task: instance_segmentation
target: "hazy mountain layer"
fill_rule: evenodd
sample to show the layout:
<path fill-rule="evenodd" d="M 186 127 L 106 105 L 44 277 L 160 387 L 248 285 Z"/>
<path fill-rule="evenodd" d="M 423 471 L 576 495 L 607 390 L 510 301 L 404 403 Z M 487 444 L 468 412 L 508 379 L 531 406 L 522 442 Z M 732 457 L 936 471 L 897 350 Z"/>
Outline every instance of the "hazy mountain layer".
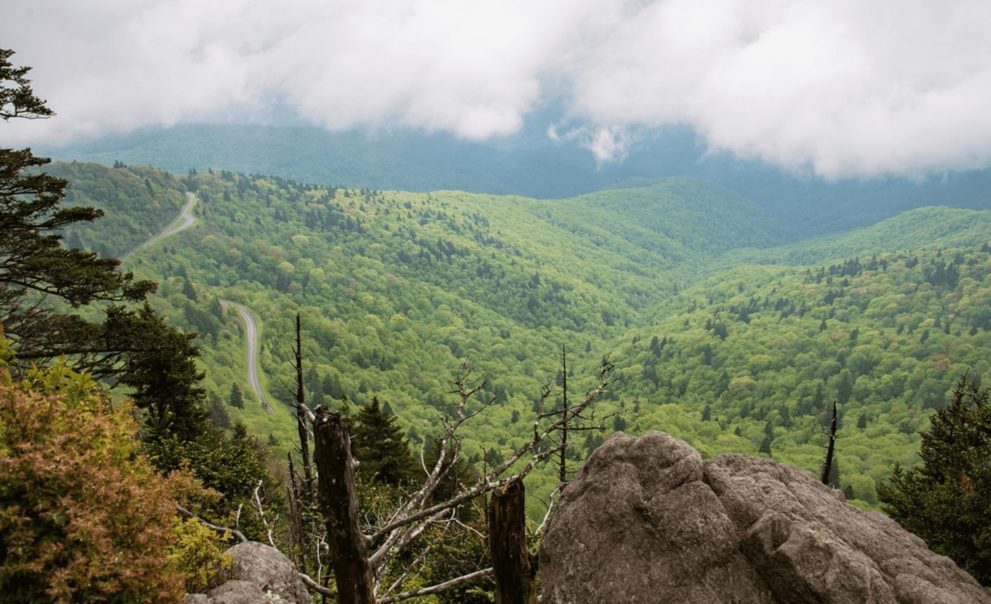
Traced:
<path fill-rule="evenodd" d="M 108 163 L 149 164 L 181 172 L 211 168 L 274 175 L 306 182 L 365 188 L 423 191 L 453 189 L 496 194 L 518 194 L 544 198 L 563 198 L 611 187 L 650 183 L 671 176 L 691 176 L 715 182 L 755 201 L 789 229 L 787 234 L 793 239 L 868 225 L 909 209 L 932 205 L 985 209 L 991 208 L 991 170 L 940 174 L 916 180 L 889 178 L 827 182 L 807 174 L 796 175 L 756 162 L 738 160 L 725 154 L 707 154 L 690 128 L 668 128 L 642 134 L 631 146 L 623 160 L 598 165 L 592 154 L 575 142 L 551 142 L 537 119 L 516 136 L 489 142 L 472 143 L 439 134 L 425 134 L 413 131 L 330 133 L 319 128 L 224 125 L 182 125 L 167 129 L 155 128 L 43 150 L 56 157 Z"/>

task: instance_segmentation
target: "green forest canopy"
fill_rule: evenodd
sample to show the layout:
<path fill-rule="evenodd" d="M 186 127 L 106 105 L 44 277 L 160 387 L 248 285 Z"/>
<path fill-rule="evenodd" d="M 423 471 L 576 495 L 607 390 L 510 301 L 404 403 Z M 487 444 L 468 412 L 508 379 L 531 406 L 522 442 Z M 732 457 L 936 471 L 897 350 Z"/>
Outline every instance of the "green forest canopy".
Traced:
<path fill-rule="evenodd" d="M 839 483 L 856 498 L 873 506 L 877 487 L 895 462 L 913 463 L 919 431 L 963 371 L 988 381 L 991 275 L 989 213 L 924 207 L 859 231 L 777 248 L 782 227 L 746 200 L 715 185 L 678 177 L 648 188 L 605 191 L 573 199 L 543 200 L 452 192 L 415 193 L 308 186 L 280 179 L 221 172 L 176 177 L 142 169 L 76 165 L 76 199 L 131 216 L 133 200 L 101 195 L 95 184 L 148 178 L 152 189 L 169 200 L 156 223 L 167 223 L 187 187 L 200 197 L 201 224 L 129 260 L 128 268 L 161 281 L 160 309 L 175 321 L 200 332 L 211 398 L 227 400 L 233 383 L 243 383 L 243 340 L 235 318 L 218 309 L 218 297 L 241 301 L 264 318 L 261 361 L 270 395 L 290 401 L 292 314 L 303 313 L 307 387 L 315 403 L 346 395 L 360 405 L 375 396 L 395 410 L 414 445 L 426 439 L 451 401 L 449 378 L 464 359 L 491 378 L 488 393 L 496 403 L 478 418 L 467 452 L 496 458 L 526 434 L 528 416 L 542 385 L 557 379 L 556 349 L 563 343 L 572 354 L 577 392 L 607 353 L 617 366 L 616 377 L 598 412 L 615 415 L 608 428 L 635 431 L 660 428 L 687 439 L 706 454 L 730 451 L 755 453 L 766 438 L 773 457 L 815 471 L 822 458 L 824 412 L 831 399 L 840 402 Z M 286 448 L 292 441 L 292 418 L 284 406 L 267 416 L 245 388 L 247 404 L 228 413 Z M 104 237 L 100 224 L 77 233 L 79 241 L 101 240 L 121 251 L 134 243 Z M 578 444 L 586 452 L 606 435 L 589 432 Z M 552 480 L 536 486 L 545 495 Z"/>

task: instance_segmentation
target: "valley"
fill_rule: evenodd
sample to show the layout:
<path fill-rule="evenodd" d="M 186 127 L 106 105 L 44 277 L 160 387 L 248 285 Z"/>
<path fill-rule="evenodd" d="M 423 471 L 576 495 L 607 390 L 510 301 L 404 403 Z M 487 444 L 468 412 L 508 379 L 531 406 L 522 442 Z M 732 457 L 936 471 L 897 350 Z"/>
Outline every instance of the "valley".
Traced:
<path fill-rule="evenodd" d="M 864 228 L 794 242 L 787 225 L 751 201 L 715 184 L 691 178 L 670 178 L 649 187 L 605 190 L 574 198 L 549 200 L 443 191 L 417 193 L 304 185 L 283 179 L 210 171 L 178 177 L 156 172 L 161 198 L 181 201 L 188 191 L 200 199 L 198 224 L 128 260 L 128 269 L 162 283 L 155 303 L 173 322 L 198 332 L 211 403 L 277 448 L 291 448 L 295 426 L 287 405 L 292 399 L 292 322 L 297 311 L 303 316 L 306 385 L 312 403 L 333 404 L 343 396 L 360 405 L 375 396 L 396 414 L 414 446 L 426 441 L 451 403 L 450 378 L 465 361 L 489 380 L 484 395 L 493 402 L 474 423 L 465 451 L 476 461 L 495 462 L 526 435 L 541 387 L 557 383 L 560 346 L 566 346 L 574 391 L 590 385 L 604 356 L 617 365 L 607 396 L 596 405 L 606 431 L 585 433 L 572 453 L 576 465 L 613 430 L 662 429 L 687 440 L 706 455 L 727 452 L 763 454 L 816 472 L 823 457 L 825 413 L 830 400 L 840 403 L 839 485 L 862 506 L 875 507 L 877 487 L 895 463 L 914 464 L 918 432 L 962 372 L 988 381 L 991 219 L 986 211 L 929 207 L 912 210 Z M 233 383 L 245 385 L 244 337 L 225 301 L 249 306 L 265 323 L 258 359 L 273 398 L 271 415 L 253 396 L 242 411 L 224 404 Z M 74 197 L 115 214 L 137 216 L 138 201 L 105 194 L 89 183 L 124 187 L 147 169 L 75 164 Z M 553 486 L 553 478 L 539 473 L 531 479 L 536 509 Z M 66 237 L 114 242 L 98 222 Z M 179 209 L 170 203 L 151 222 L 169 224 Z"/>

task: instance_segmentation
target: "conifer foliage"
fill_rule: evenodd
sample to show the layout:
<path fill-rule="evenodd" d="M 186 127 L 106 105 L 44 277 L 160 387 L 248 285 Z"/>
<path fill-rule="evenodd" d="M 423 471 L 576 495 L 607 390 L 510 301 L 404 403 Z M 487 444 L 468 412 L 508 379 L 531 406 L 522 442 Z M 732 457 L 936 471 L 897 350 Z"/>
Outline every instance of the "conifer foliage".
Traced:
<path fill-rule="evenodd" d="M 931 416 L 931 427 L 921 435 L 920 466 L 907 471 L 896 466 L 889 482 L 879 490 L 884 510 L 909 530 L 923 538 L 932 549 L 950 557 L 986 586 L 991 584 L 991 467 L 991 389 L 981 389 L 976 381 L 965 375 L 958 381 L 948 404 Z"/>
<path fill-rule="evenodd" d="M 63 300 L 72 308 L 96 302 L 140 301 L 156 287 L 152 281 L 135 281 L 132 274 L 120 272 L 118 260 L 62 245 L 61 229 L 76 223 L 92 221 L 103 215 L 98 209 L 84 207 L 60 208 L 68 182 L 37 170 L 51 160 L 34 156 L 29 149 L 0 149 L 0 247 L 0 320 L 9 338 L 17 344 L 17 358 L 28 364 L 52 359 L 62 355 L 70 355 L 78 360 L 77 366 L 98 373 L 110 371 L 125 351 L 137 343 L 149 344 L 155 340 L 147 337 L 129 339 L 124 349 L 107 345 L 104 326 L 88 320 L 73 312 L 57 312 L 43 302 L 49 296 Z M 0 117 L 5 121 L 14 118 L 43 118 L 53 114 L 31 90 L 27 67 L 15 67 L 10 61 L 13 51 L 0 49 Z"/>
<path fill-rule="evenodd" d="M 354 457 L 360 461 L 359 474 L 364 481 L 372 481 L 391 486 L 410 483 L 417 477 L 417 466 L 412 457 L 409 443 L 398 426 L 394 416 L 383 409 L 376 396 L 369 403 L 361 407 L 355 419 L 352 434 L 352 446 Z"/>

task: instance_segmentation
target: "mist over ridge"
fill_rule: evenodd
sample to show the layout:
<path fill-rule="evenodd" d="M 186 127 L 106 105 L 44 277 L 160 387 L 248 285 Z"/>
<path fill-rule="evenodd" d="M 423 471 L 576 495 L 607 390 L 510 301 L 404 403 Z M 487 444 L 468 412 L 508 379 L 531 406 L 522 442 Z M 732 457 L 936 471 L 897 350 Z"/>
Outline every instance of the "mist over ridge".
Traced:
<path fill-rule="evenodd" d="M 865 226 L 915 207 L 940 206 L 980 209 L 991 208 L 991 170 L 951 172 L 919 178 L 888 177 L 827 180 L 808 172 L 788 171 L 757 161 L 744 161 L 726 153 L 708 153 L 701 138 L 687 126 L 656 129 L 632 142 L 625 159 L 603 163 L 573 141 L 552 141 L 539 129 L 543 119 L 536 119 L 517 135 L 492 141 L 471 142 L 445 134 L 425 134 L 409 130 L 328 132 L 318 127 L 186 124 L 165 128 L 146 128 L 127 134 L 87 140 L 61 146 L 43 146 L 41 150 L 57 159 L 151 165 L 175 171 L 218 169 L 272 175 L 310 183 L 414 191 L 451 190 L 548 198 L 570 197 L 603 189 L 641 186 L 674 176 L 687 176 L 715 182 L 751 200 L 790 227 L 795 238 Z"/>

